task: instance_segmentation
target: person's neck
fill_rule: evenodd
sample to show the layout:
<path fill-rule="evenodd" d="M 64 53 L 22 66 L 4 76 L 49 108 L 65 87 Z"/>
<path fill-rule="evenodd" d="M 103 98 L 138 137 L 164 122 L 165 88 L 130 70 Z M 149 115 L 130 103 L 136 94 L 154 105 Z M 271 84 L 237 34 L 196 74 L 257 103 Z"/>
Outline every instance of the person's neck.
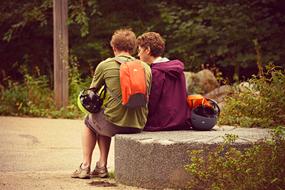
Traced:
<path fill-rule="evenodd" d="M 150 56 L 147 62 L 147 63 L 151 64 L 158 58 L 156 57 Z"/>
<path fill-rule="evenodd" d="M 130 56 L 132 55 L 128 52 L 123 51 L 121 52 L 114 52 L 114 55 L 117 56 Z"/>

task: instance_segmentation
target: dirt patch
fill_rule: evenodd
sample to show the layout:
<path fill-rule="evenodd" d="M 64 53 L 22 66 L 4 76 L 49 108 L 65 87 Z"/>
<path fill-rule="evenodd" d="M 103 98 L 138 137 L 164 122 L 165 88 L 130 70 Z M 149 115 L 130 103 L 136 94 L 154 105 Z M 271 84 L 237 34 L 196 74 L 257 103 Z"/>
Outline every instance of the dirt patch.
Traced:
<path fill-rule="evenodd" d="M 111 178 L 112 179 L 104 179 L 104 180 L 93 178 L 95 179 L 85 179 L 87 180 L 79 179 L 75 179 L 71 178 L 69 172 L 63 172 L 57 171 L 59 172 L 0 172 L 0 189 L 3 190 L 51 190 L 51 189 L 56 190 L 87 190 L 94 189 L 94 190 L 103 188 L 107 190 L 109 189 L 122 190 L 144 190 L 141 188 L 133 187 L 129 186 L 125 186 L 121 184 L 116 183 L 115 179 Z"/>

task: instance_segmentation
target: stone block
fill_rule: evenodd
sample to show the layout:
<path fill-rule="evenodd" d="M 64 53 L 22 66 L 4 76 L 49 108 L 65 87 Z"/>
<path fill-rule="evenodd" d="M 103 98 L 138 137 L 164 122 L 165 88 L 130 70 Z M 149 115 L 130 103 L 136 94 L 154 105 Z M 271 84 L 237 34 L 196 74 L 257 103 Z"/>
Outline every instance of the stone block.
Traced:
<path fill-rule="evenodd" d="M 186 173 L 184 169 L 185 165 L 190 163 L 189 151 L 214 146 L 224 141 L 223 137 L 227 134 L 231 134 L 238 135 L 238 138 L 234 146 L 241 148 L 247 147 L 259 140 L 269 138 L 270 136 L 269 130 L 258 128 L 237 128 L 228 126 L 218 127 L 216 126 L 212 131 L 195 131 L 191 130 L 185 131 L 149 132 L 144 132 L 137 134 L 124 134 L 115 136 L 115 174 L 117 182 L 127 185 L 155 189 L 163 189 L 167 188 L 180 189 L 186 188 L 191 174 Z"/>

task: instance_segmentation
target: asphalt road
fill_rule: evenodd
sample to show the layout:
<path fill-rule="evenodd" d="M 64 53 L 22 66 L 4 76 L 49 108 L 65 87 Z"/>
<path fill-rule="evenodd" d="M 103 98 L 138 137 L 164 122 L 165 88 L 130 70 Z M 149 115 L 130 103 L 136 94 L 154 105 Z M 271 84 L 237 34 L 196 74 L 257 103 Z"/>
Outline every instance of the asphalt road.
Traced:
<path fill-rule="evenodd" d="M 101 180 L 97 179 L 83 180 L 70 178 L 70 174 L 78 167 L 82 160 L 81 137 L 81 130 L 84 126 L 83 121 L 79 120 L 56 119 L 36 118 L 5 117 L 0 117 L 0 190 L 27 189 L 84 189 L 139 189 L 137 188 L 124 186 L 116 183 L 114 179 Z M 114 171 L 114 146 L 112 140 L 108 162 L 108 168 L 110 172 Z M 93 168 L 98 158 L 98 147 L 96 146 L 93 155 Z"/>

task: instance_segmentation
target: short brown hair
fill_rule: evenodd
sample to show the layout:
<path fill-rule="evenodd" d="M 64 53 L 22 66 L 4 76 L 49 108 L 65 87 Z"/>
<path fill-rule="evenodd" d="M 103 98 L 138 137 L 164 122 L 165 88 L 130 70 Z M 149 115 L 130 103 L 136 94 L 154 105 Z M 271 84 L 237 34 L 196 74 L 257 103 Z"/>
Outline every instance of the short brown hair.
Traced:
<path fill-rule="evenodd" d="M 129 54 L 133 54 L 135 51 L 137 47 L 136 40 L 136 36 L 134 32 L 130 29 L 118 29 L 120 30 L 116 30 L 112 36 L 112 38 L 110 42 L 110 45 L 114 48 L 115 48 L 120 51 L 125 51 L 131 53 Z"/>
<path fill-rule="evenodd" d="M 150 48 L 150 54 L 155 57 L 161 56 L 163 54 L 165 47 L 165 41 L 161 36 L 159 33 L 153 32 L 147 32 L 138 37 L 137 41 L 138 45 L 139 46 L 143 48 Z"/>

